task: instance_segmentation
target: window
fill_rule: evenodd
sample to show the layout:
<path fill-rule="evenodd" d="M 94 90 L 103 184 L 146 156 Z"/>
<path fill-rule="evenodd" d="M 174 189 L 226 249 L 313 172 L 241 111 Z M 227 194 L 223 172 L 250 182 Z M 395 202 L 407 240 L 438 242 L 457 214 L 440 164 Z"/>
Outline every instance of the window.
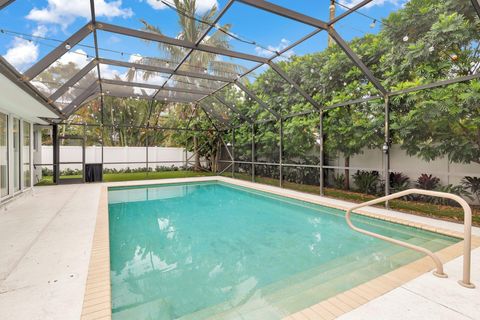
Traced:
<path fill-rule="evenodd" d="M 30 168 L 31 160 L 31 125 L 27 122 L 23 122 L 23 152 L 22 156 L 23 166 L 23 187 L 28 189 L 31 185 L 31 172 Z"/>
<path fill-rule="evenodd" d="M 6 114 L 0 113 L 0 197 L 6 197 L 9 193 L 9 171 L 8 160 L 9 162 L 8 143 L 8 117 Z"/>

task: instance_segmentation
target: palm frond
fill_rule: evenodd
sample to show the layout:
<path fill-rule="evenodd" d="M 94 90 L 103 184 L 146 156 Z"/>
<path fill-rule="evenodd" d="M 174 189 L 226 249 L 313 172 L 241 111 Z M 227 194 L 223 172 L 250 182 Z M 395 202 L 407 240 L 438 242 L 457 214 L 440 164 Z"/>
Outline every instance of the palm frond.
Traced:
<path fill-rule="evenodd" d="M 229 39 L 230 41 L 231 37 L 224 32 L 229 32 L 230 28 L 231 30 L 231 25 L 228 24 L 223 26 L 222 25 L 221 30 L 216 30 L 211 36 L 205 38 L 203 42 L 204 44 L 212 46 L 227 49 L 231 48 L 230 47 Z"/>
<path fill-rule="evenodd" d="M 183 56 L 184 55 L 186 50 L 184 48 L 167 44 L 159 42 L 157 44 L 159 50 L 162 52 L 166 53 L 172 60 L 176 61 L 180 61 L 180 60 Z M 150 24 L 146 21 L 142 19 L 140 20 L 144 26 L 142 29 L 149 32 L 161 35 L 163 35 L 163 34 L 159 28 Z M 151 44 L 151 41 L 147 40 L 144 41 Z"/>
<path fill-rule="evenodd" d="M 239 74 L 242 74 L 244 73 L 249 69 L 243 66 L 232 62 L 226 61 L 216 60 L 212 60 L 214 61 L 211 61 L 209 66 L 212 73 L 218 76 L 220 76 L 234 78 Z"/>

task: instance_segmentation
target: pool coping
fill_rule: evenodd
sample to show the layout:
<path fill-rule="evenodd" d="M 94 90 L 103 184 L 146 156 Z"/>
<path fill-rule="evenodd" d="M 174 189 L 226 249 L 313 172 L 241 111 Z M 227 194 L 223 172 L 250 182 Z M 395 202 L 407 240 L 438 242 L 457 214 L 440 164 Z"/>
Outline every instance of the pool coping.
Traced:
<path fill-rule="evenodd" d="M 200 177 L 106 183 L 101 184 L 101 191 L 93 240 L 81 316 L 81 320 L 108 320 L 112 319 L 111 306 L 110 254 L 109 241 L 108 198 L 108 187 L 154 185 L 208 181 L 220 181 L 265 192 L 337 209 L 345 210 L 349 207 L 324 201 L 320 197 L 301 192 L 220 176 L 210 176 L 208 177 Z M 434 265 L 429 257 L 423 257 L 388 273 L 355 287 L 288 316 L 283 319 L 332 319 L 351 311 L 425 273 L 434 269 Z M 422 229 L 449 236 L 463 239 L 463 233 L 443 228 L 436 227 L 421 223 L 370 212 L 366 208 L 355 212 L 365 216 Z M 463 240 L 453 245 L 436 252 L 443 264 L 463 255 Z M 480 237 L 472 235 L 472 249 L 480 247 Z"/>

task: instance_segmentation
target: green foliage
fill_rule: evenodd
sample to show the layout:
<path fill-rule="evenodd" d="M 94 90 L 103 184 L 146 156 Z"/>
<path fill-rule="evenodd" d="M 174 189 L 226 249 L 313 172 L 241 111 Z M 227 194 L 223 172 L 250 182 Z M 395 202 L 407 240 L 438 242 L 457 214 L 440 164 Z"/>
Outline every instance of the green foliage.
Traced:
<path fill-rule="evenodd" d="M 319 184 L 319 172 L 317 168 L 307 167 L 290 167 L 286 168 L 283 168 L 284 180 L 287 181 L 300 184 L 317 185 Z"/>
<path fill-rule="evenodd" d="M 468 190 L 470 190 L 471 194 L 476 197 L 477 201 L 480 202 L 480 178 L 478 177 L 473 177 L 467 176 L 462 179 L 461 183 L 464 188 Z"/>
<path fill-rule="evenodd" d="M 65 169 L 60 171 L 60 176 L 75 176 L 82 175 L 82 170 L 80 169 L 73 169 L 67 168 Z"/>
<path fill-rule="evenodd" d="M 472 200 L 471 194 L 466 190 L 466 188 L 461 185 L 455 185 L 457 186 L 450 184 L 444 186 L 440 186 L 435 190 L 437 191 L 449 193 L 457 195 L 464 198 L 468 198 L 468 199 Z M 460 205 L 455 201 L 449 199 L 436 197 L 432 197 L 431 202 L 435 204 L 445 205 L 458 206 Z"/>
<path fill-rule="evenodd" d="M 393 192 L 397 192 L 405 190 L 409 188 L 410 184 L 410 178 L 404 174 L 400 172 L 391 172 L 389 176 L 390 187 L 392 191 Z"/>
<path fill-rule="evenodd" d="M 430 174 L 431 175 L 425 174 L 421 174 L 419 178 L 417 179 L 415 184 L 416 188 L 427 190 L 433 190 L 437 189 L 440 185 L 440 179 Z"/>
<path fill-rule="evenodd" d="M 397 90 L 454 77 L 471 74 L 480 54 L 476 48 L 479 41 L 480 24 L 468 0 L 452 1 L 415 0 L 406 3 L 405 7 L 390 15 L 386 20 L 380 33 L 353 39 L 349 44 L 387 88 Z M 473 81 L 394 97 L 390 100 L 392 143 L 398 143 L 409 155 L 417 156 L 429 161 L 446 155 L 451 162 L 480 163 L 480 112 L 478 107 L 480 100 L 480 81 Z M 279 63 L 280 67 L 320 104 L 329 105 L 369 95 L 374 95 L 376 91 L 338 46 L 333 46 L 321 52 L 300 57 L 295 56 L 290 60 Z M 383 104 L 381 99 L 351 106 L 336 108 L 327 112 L 324 119 L 325 149 L 328 156 L 342 155 L 347 158 L 358 154 L 366 148 L 380 148 L 383 143 Z M 313 108 L 272 70 L 262 73 L 250 87 L 270 106 L 283 115 L 307 110 Z M 314 145 L 317 121 L 306 121 L 301 117 L 293 117 L 285 127 L 284 154 L 307 155 Z M 268 134 L 261 134 L 256 138 L 260 145 L 276 145 L 275 137 Z M 260 158 L 264 151 L 261 147 L 257 151 Z M 403 41 L 404 35 L 408 35 L 408 41 Z M 276 134 L 276 126 L 271 132 Z"/>
<path fill-rule="evenodd" d="M 42 176 L 53 176 L 53 170 L 46 167 L 42 167 Z"/>
<path fill-rule="evenodd" d="M 468 83 L 463 83 L 429 91 L 423 91 L 409 95 L 408 99 L 398 100 L 408 106 L 408 110 L 398 115 L 392 125 L 392 129 L 396 132 L 396 136 L 408 154 L 418 156 L 429 161 L 446 155 L 450 161 L 458 163 L 480 163 L 480 110 L 478 106 L 480 102 L 480 81 L 472 81 Z"/>
<path fill-rule="evenodd" d="M 333 176 L 333 188 L 339 189 L 343 189 L 345 185 L 345 175 L 340 173 Z"/>
<path fill-rule="evenodd" d="M 354 183 L 358 192 L 369 194 L 376 194 L 379 182 L 380 182 L 379 175 L 378 171 L 369 171 L 357 170 L 357 172 L 353 175 Z"/>

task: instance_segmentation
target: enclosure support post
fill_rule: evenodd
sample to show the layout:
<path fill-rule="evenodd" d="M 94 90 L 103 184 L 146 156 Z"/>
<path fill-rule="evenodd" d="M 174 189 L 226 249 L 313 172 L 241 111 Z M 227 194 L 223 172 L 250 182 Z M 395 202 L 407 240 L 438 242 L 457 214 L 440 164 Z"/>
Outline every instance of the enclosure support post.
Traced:
<path fill-rule="evenodd" d="M 235 168 L 235 128 L 232 128 L 232 150 L 231 154 L 232 164 L 232 178 L 234 178 Z"/>
<path fill-rule="evenodd" d="M 86 125 L 84 122 L 83 127 L 83 131 L 82 150 L 82 182 L 85 183 L 86 181 L 86 144 L 87 140 L 86 131 Z"/>
<path fill-rule="evenodd" d="M 146 154 L 146 176 L 150 175 L 149 174 L 149 154 L 148 150 L 149 142 L 148 140 L 149 134 L 148 126 L 147 128 L 145 137 Z"/>
<path fill-rule="evenodd" d="M 252 182 L 255 182 L 255 125 L 253 122 L 251 125 L 251 154 L 252 152 L 251 159 L 251 178 Z"/>
<path fill-rule="evenodd" d="M 184 149 L 185 153 L 184 151 L 185 155 L 184 154 L 185 158 L 185 162 L 184 160 L 185 165 L 185 169 L 183 170 L 187 171 L 188 169 L 188 156 L 187 145 L 186 145 L 185 145 Z M 187 144 L 188 144 L 188 138 L 187 140 Z"/>
<path fill-rule="evenodd" d="M 319 160 L 320 174 L 319 179 L 320 195 L 323 196 L 324 194 L 324 168 L 323 170 L 324 164 L 324 138 L 323 125 L 323 121 L 324 111 L 320 111 L 319 116 L 320 114 L 319 121 Z"/>
<path fill-rule="evenodd" d="M 279 179 L 279 186 L 282 187 L 283 187 L 283 120 L 281 117 L 279 123 L 280 123 L 279 134 Z"/>
<path fill-rule="evenodd" d="M 104 143 L 105 131 L 105 127 L 103 121 L 103 116 L 102 117 L 100 129 L 101 135 L 101 157 L 102 175 L 102 183 L 103 181 L 103 174 L 105 169 L 104 166 L 104 149 L 105 141 Z M 103 115 L 103 105 L 101 106 L 102 114 Z"/>
<path fill-rule="evenodd" d="M 56 184 L 60 183 L 59 182 L 60 171 L 59 164 L 59 147 L 58 130 L 58 126 L 59 125 L 55 124 L 52 127 L 52 135 L 53 155 L 53 182 Z"/>
<path fill-rule="evenodd" d="M 390 131 L 389 124 L 390 126 L 389 103 L 389 98 L 387 95 L 385 98 L 385 106 L 384 114 L 385 118 L 384 131 L 384 143 L 383 147 L 384 157 L 384 170 L 385 190 L 385 194 L 387 197 L 390 193 L 390 181 L 389 177 L 390 165 Z M 389 207 L 389 202 L 386 200 L 385 205 L 388 210 Z"/>

